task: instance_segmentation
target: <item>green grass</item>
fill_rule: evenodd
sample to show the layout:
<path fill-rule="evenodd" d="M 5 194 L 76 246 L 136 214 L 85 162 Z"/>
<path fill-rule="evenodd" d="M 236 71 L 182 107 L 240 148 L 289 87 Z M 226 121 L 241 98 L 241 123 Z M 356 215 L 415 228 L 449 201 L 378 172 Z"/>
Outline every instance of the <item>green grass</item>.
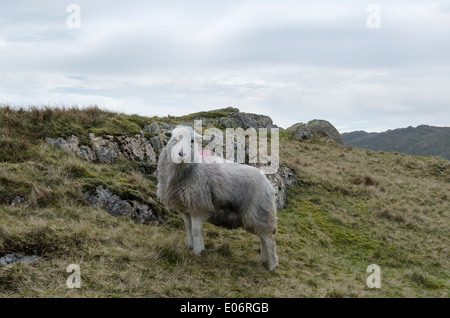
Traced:
<path fill-rule="evenodd" d="M 326 140 L 296 141 L 290 132 L 281 132 L 280 158 L 297 172 L 300 187 L 288 189 L 288 208 L 278 212 L 279 230 L 276 239 L 280 265 L 276 273 L 268 273 L 259 260 L 260 239 L 242 230 L 227 230 L 207 224 L 204 230 L 206 250 L 200 259 L 194 256 L 185 248 L 184 225 L 179 215 L 165 211 L 160 204 L 154 201 L 157 181 L 154 175 L 155 165 L 128 161 L 106 164 L 89 163 L 42 142 L 46 136 L 70 135 L 76 131 L 79 138 L 90 132 L 115 135 L 123 129 L 130 134 L 153 120 L 167 120 L 104 112 L 100 110 L 54 109 L 19 111 L 2 109 L 0 127 L 0 256 L 11 252 L 42 256 L 41 261 L 0 267 L 0 296 L 5 297 L 449 297 L 449 218 L 450 162 L 440 159 L 370 151 L 340 146 Z M 123 198 L 145 202 L 167 216 L 161 225 L 143 225 L 127 218 L 117 218 L 100 209 L 87 205 L 82 193 L 101 184 Z M 73 290 L 66 287 L 66 267 L 76 263 L 81 267 L 82 288 Z M 366 267 L 371 264 L 380 265 L 382 278 L 381 289 L 368 289 Z M 27 199 L 24 205 L 10 206 L 10 201 L 19 195 Z M 174 124 L 178 118 L 170 117 Z"/>

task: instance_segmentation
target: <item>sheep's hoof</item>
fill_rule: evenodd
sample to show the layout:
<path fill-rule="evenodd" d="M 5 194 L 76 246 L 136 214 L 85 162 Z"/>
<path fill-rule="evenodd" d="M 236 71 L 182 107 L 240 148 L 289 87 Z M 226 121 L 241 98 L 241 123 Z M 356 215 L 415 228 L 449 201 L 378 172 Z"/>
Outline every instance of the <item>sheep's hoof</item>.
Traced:
<path fill-rule="evenodd" d="M 278 265 L 276 264 L 277 265 L 269 266 L 268 268 L 269 273 L 270 272 L 274 272 L 277 268 Z"/>
<path fill-rule="evenodd" d="M 278 259 L 276 256 L 275 260 L 269 260 L 267 266 L 268 266 L 268 270 L 269 272 L 273 272 L 277 269 L 278 265 Z"/>
<path fill-rule="evenodd" d="M 192 252 L 195 256 L 200 257 L 203 250 L 193 250 Z"/>
<path fill-rule="evenodd" d="M 193 250 L 193 244 L 186 244 L 186 248 L 190 250 Z"/>

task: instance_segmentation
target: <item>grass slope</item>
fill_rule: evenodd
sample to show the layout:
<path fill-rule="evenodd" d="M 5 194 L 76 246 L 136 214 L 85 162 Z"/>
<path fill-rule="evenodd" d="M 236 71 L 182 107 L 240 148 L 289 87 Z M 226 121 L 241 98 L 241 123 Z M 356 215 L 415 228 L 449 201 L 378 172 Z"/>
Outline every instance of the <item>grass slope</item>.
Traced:
<path fill-rule="evenodd" d="M 82 138 L 92 131 L 98 134 L 135 134 L 144 125 L 159 119 L 111 113 L 97 109 L 44 109 L 18 110 L 2 107 L 0 114 L 0 256 L 13 252 L 41 255 L 42 261 L 0 267 L 0 296 L 7 297 L 320 297 L 449 297 L 449 224 L 450 162 L 437 158 L 413 157 L 400 154 L 375 152 L 340 146 L 326 140 L 298 141 L 288 132 L 282 132 L 280 150 L 281 160 L 295 170 L 301 186 L 297 188 L 290 188 L 287 208 L 279 213 L 279 232 L 276 237 L 280 266 L 276 273 L 268 273 L 259 261 L 259 239 L 243 230 L 226 230 L 207 224 L 204 230 L 206 250 L 201 258 L 193 257 L 185 247 L 185 234 L 181 216 L 169 214 L 164 225 L 141 225 L 129 219 L 112 217 L 104 211 L 88 205 L 82 197 L 83 191 L 102 184 L 124 198 L 152 201 L 155 196 L 156 180 L 152 173 L 155 166 L 128 161 L 109 165 L 89 163 L 46 144 L 42 138 L 68 136 L 73 133 Z M 74 290 L 66 288 L 66 267 L 71 264 L 79 264 L 81 269 L 82 287 Z M 366 267 L 374 263 L 381 267 L 382 289 L 368 289 Z M 27 199 L 25 205 L 9 206 L 11 201 L 17 194 Z M 173 124 L 178 118 L 169 117 Z"/>

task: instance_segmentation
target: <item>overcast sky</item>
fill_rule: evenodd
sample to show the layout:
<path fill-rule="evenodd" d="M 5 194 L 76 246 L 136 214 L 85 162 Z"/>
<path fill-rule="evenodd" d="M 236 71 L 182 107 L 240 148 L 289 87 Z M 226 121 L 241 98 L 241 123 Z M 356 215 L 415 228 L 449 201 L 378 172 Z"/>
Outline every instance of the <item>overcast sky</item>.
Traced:
<path fill-rule="evenodd" d="M 450 1 L 366 1 L 362 0 L 344 1 L 266 1 L 262 0 L 186 1 L 10 1 L 0 0 L 0 103 L 16 105 L 98 105 L 112 110 L 149 116 L 181 115 L 199 111 L 232 106 L 244 111 L 269 115 L 277 125 L 285 128 L 297 122 L 306 122 L 315 118 L 328 120 L 342 132 L 356 130 L 377 131 L 423 124 L 450 127 Z M 80 28 L 72 28 L 78 21 L 73 11 L 66 12 L 71 3 L 80 7 Z"/>

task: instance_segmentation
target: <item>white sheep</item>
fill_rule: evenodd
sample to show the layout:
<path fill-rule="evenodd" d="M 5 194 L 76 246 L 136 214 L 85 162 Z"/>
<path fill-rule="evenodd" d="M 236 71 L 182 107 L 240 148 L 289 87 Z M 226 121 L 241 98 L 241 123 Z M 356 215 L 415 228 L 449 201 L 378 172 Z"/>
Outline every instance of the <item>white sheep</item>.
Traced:
<path fill-rule="evenodd" d="M 278 264 L 274 236 L 277 231 L 277 219 L 276 214 L 275 191 L 265 175 L 261 174 L 259 169 L 247 165 L 227 162 L 197 163 L 202 151 L 198 151 L 194 139 L 197 135 L 191 127 L 178 126 L 173 131 L 167 145 L 162 151 L 159 157 L 157 172 L 158 176 L 157 196 L 168 208 L 181 211 L 187 233 L 187 247 L 193 249 L 193 253 L 198 256 L 205 249 L 202 234 L 202 227 L 206 221 L 228 228 L 235 228 L 242 227 L 249 232 L 259 236 L 261 243 L 261 260 L 268 264 L 269 271 L 275 270 Z"/>

